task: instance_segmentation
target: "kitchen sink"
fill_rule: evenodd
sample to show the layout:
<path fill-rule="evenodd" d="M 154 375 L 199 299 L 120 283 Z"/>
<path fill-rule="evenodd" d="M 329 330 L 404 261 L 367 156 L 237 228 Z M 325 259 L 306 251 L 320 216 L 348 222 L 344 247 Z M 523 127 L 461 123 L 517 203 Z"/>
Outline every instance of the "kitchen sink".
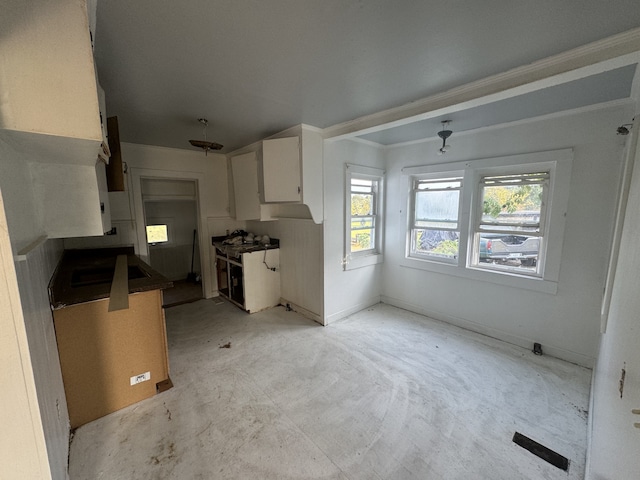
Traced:
<path fill-rule="evenodd" d="M 71 278 L 71 287 L 80 287 L 103 284 L 110 284 L 113 279 L 115 269 L 115 265 L 108 267 L 96 267 L 75 269 L 72 273 Z M 128 280 L 150 277 L 150 275 L 137 265 L 128 265 Z"/>

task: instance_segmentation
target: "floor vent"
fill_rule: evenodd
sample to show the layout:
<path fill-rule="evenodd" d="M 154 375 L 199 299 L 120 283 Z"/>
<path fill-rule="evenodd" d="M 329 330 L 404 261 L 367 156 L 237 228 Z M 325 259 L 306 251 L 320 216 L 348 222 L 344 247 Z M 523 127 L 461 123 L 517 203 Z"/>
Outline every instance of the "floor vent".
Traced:
<path fill-rule="evenodd" d="M 533 440 L 517 432 L 516 431 L 513 437 L 513 442 L 524 448 L 539 457 L 558 468 L 567 471 L 569 466 L 569 460 L 565 457 L 555 452 Z"/>

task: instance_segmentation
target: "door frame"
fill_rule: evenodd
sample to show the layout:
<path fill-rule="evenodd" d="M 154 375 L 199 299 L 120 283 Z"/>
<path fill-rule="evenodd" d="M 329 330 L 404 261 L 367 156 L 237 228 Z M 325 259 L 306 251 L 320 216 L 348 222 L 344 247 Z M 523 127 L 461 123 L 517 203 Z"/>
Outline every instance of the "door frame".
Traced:
<path fill-rule="evenodd" d="M 212 275 L 209 248 L 204 248 L 208 246 L 207 235 L 207 219 L 203 215 L 203 206 L 205 202 L 203 189 L 204 181 L 204 174 L 199 172 L 175 171 L 141 168 L 131 168 L 131 174 L 137 241 L 134 247 L 135 251 L 144 262 L 149 263 L 149 251 L 146 239 L 146 231 L 145 227 L 146 221 L 142 191 L 142 179 L 178 180 L 183 181 L 195 181 L 196 197 L 198 244 L 202 274 L 202 280 L 203 298 L 210 298 L 212 290 L 215 285 Z"/>

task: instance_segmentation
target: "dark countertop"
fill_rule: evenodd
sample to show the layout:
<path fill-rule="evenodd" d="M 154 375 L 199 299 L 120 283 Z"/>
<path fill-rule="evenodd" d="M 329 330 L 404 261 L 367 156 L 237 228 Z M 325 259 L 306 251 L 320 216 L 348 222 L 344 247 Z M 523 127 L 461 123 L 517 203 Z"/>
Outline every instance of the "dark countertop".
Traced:
<path fill-rule="evenodd" d="M 228 244 L 224 241 L 229 237 L 223 236 L 212 237 L 212 244 L 216 249 L 218 254 L 221 253 L 226 256 L 230 257 L 239 258 L 240 254 L 279 248 L 279 239 L 270 239 L 270 243 L 266 244 L 257 243 L 248 243 L 244 242 L 239 244 Z"/>
<path fill-rule="evenodd" d="M 275 245 L 271 244 L 267 245 L 255 244 L 227 245 L 220 242 L 214 242 L 214 245 L 217 250 L 225 255 L 236 258 L 240 255 L 244 253 L 249 253 L 253 252 L 279 248 L 279 245 Z"/>
<path fill-rule="evenodd" d="M 127 261 L 129 272 L 128 288 L 130 293 L 169 288 L 173 286 L 172 282 L 156 271 L 134 254 L 134 247 L 118 247 L 112 248 L 65 250 L 49 285 L 50 302 L 54 310 L 69 305 L 88 302 L 110 297 L 111 281 L 115 267 L 117 255 L 127 255 Z"/>

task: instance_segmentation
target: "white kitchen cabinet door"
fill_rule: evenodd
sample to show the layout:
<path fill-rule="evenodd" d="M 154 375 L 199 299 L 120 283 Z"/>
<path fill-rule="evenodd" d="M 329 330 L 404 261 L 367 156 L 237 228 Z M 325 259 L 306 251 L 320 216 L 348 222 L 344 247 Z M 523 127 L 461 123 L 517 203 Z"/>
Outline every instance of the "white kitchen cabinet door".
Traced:
<path fill-rule="evenodd" d="M 300 202 L 302 198 L 300 144 L 299 137 L 289 137 L 285 138 L 263 140 L 263 173 L 265 202 Z"/>
<path fill-rule="evenodd" d="M 235 156 L 231 158 L 231 164 L 234 188 L 235 208 L 235 216 L 237 220 L 251 220 L 260 219 L 260 205 L 258 181 L 258 174 L 257 157 L 255 152 L 251 152 L 246 154 Z"/>

